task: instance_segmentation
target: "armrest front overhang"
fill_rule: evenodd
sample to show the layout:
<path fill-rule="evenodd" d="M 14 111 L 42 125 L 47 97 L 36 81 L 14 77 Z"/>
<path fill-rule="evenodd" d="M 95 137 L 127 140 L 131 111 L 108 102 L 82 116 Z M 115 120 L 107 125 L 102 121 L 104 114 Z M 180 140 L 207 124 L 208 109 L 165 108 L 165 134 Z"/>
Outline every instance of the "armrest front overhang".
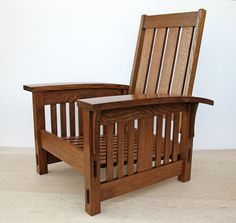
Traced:
<path fill-rule="evenodd" d="M 128 90 L 129 86 L 127 85 L 120 84 L 102 83 L 51 83 L 49 84 L 44 84 L 28 85 L 24 85 L 23 88 L 24 90 L 32 92 L 36 92 L 53 91 L 75 90 L 82 89 L 113 89 Z"/>
<path fill-rule="evenodd" d="M 202 103 L 210 105 L 213 105 L 214 103 L 212 100 L 204 98 L 188 96 L 171 96 L 149 95 L 145 95 L 141 94 L 143 95 L 126 95 L 112 96 L 104 97 L 90 98 L 78 100 L 78 104 L 79 106 L 89 110 L 103 110 L 121 108 L 125 108 L 146 105 L 168 104 L 179 103 Z"/>

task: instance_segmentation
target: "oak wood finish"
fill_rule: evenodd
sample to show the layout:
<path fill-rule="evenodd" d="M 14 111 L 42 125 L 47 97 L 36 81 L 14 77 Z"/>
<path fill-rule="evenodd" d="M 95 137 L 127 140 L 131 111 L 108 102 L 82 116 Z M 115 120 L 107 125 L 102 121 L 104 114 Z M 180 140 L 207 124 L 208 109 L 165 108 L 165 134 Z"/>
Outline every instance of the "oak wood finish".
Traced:
<path fill-rule="evenodd" d="M 131 120 L 129 121 L 128 122 L 128 150 L 127 155 L 128 153 L 128 167 L 127 167 L 128 169 L 127 174 L 130 175 L 134 173 L 134 163 L 135 157 L 134 157 L 135 138 L 134 121 L 135 120 Z"/>
<path fill-rule="evenodd" d="M 140 33 L 137 44 L 130 85 L 129 94 L 140 93 L 155 93 L 167 95 L 180 95 L 191 96 L 194 82 L 202 35 L 206 12 L 203 8 L 197 12 L 183 13 L 165 15 L 149 16 L 143 15 L 140 28 Z"/>
<path fill-rule="evenodd" d="M 106 147 L 107 153 L 107 181 L 112 181 L 113 179 L 113 139 L 114 129 L 114 125 L 112 124 L 108 124 L 107 127 L 107 138 L 106 142 L 107 148 Z"/>
<path fill-rule="evenodd" d="M 128 153 L 130 153 L 130 158 L 132 155 L 132 162 L 130 160 L 130 163 L 135 163 L 137 162 L 138 149 L 138 131 L 135 127 L 133 130 L 133 134 L 130 134 L 130 132 L 125 133 L 124 135 L 123 144 L 124 150 L 122 153 L 123 157 L 121 158 L 125 161 L 123 162 L 124 168 L 128 161 Z M 106 167 L 107 163 L 107 141 L 106 136 L 102 135 L 100 135 L 99 143 L 100 151 L 100 161 L 101 167 Z M 75 145 L 79 150 L 83 150 L 84 148 L 84 136 L 78 136 L 74 137 L 68 137 L 62 138 L 65 140 L 69 143 Z M 120 142 L 118 139 L 118 135 L 114 135 L 113 138 L 113 163 L 118 165 L 119 157 L 117 156 L 120 156 L 119 151 L 118 143 Z M 160 137 L 159 142 L 158 140 L 159 146 L 157 147 L 160 154 L 159 158 L 161 162 L 161 160 L 164 156 L 164 138 Z M 155 154 L 156 148 L 156 135 L 153 135 L 152 143 L 153 145 L 153 151 L 152 149 L 153 156 L 153 160 L 156 156 Z M 120 122 L 117 124 L 124 125 L 125 125 L 125 123 Z M 179 150 L 180 144 L 180 143 L 178 143 L 177 147 Z M 122 175 L 125 175 L 125 172 L 123 171 Z M 171 148 L 173 142 L 171 140 Z M 132 144 L 132 147 L 127 146 Z M 134 172 L 132 166 L 132 173 Z M 170 157 L 171 159 L 171 155 L 170 153 Z M 131 142 L 128 141 L 130 140 Z M 179 151 L 178 149 L 177 152 Z"/>
<path fill-rule="evenodd" d="M 100 198 L 100 173 L 99 152 L 99 148 L 98 143 L 100 132 L 100 128 L 98 124 L 97 119 L 98 113 L 92 113 L 87 110 L 83 110 L 83 116 L 84 124 L 87 128 L 84 128 L 84 157 L 85 185 L 85 210 L 91 215 L 95 215 L 101 211 Z"/>
<path fill-rule="evenodd" d="M 161 166 L 162 156 L 162 149 L 160 149 L 165 147 L 162 144 L 162 139 L 163 123 L 163 116 L 161 115 L 157 115 L 157 120 L 156 127 L 157 125 L 156 136 L 156 143 L 155 160 L 155 166 L 157 167 Z"/>
<path fill-rule="evenodd" d="M 138 172 L 147 170 L 152 168 L 153 154 L 153 119 L 151 118 L 147 119 L 143 119 L 139 120 L 138 125 L 139 130 L 138 133 L 138 163 Z"/>
<path fill-rule="evenodd" d="M 85 211 L 92 216 L 101 212 L 101 201 L 126 193 L 175 176 L 182 182 L 190 180 L 195 117 L 197 109 L 199 103 L 214 105 L 212 100 L 192 96 L 192 92 L 205 18 L 206 11 L 201 9 L 197 12 L 192 12 L 150 16 L 142 15 L 130 83 L 130 86 L 117 84 L 93 84 L 71 83 L 31 85 L 25 85 L 24 89 L 33 93 L 34 128 L 37 170 L 40 175 L 48 172 L 48 164 L 63 161 L 67 163 L 84 174 L 85 180 Z M 48 106 L 50 110 L 49 118 L 44 110 Z M 45 129 L 45 126 L 49 126 L 50 131 Z M 46 123 L 49 119 L 51 123 Z"/>
<path fill-rule="evenodd" d="M 123 123 L 118 123 L 117 140 L 117 148 L 118 152 L 117 159 L 118 159 L 117 162 L 118 169 L 117 173 L 117 177 L 119 178 L 123 177 L 124 173 L 124 167 L 125 145 L 125 138 L 124 140 L 125 134 L 125 124 Z"/>
<path fill-rule="evenodd" d="M 151 104 L 160 105 L 168 104 L 175 103 L 173 104 L 180 103 L 202 103 L 206 104 L 213 105 L 213 101 L 205 98 L 194 97 L 190 96 L 167 96 L 151 95 L 147 95 L 141 94 L 143 95 L 124 95 L 120 96 L 104 97 L 94 98 L 82 99 L 78 101 L 78 105 L 84 108 L 91 110 L 107 110 L 117 108 L 127 108 L 135 106 L 146 105 L 153 105 Z"/>
<path fill-rule="evenodd" d="M 107 183 L 101 184 L 101 196 L 100 200 L 105 200 L 125 193 L 136 190 L 143 187 L 153 184 L 178 175 L 182 173 L 182 161 L 178 161 L 173 163 L 149 170 L 144 171 L 138 174 L 136 174 L 129 176 L 113 181 Z"/>
<path fill-rule="evenodd" d="M 74 168 L 80 171 L 84 171 L 84 153 L 80 150 L 76 149 L 78 148 L 72 144 L 70 144 L 64 140 L 50 133 L 43 130 L 41 132 L 42 147 L 46 149 L 49 152 L 65 162 L 69 164 Z"/>
<path fill-rule="evenodd" d="M 173 27 L 178 27 L 182 26 L 184 27 L 195 26 L 197 22 L 198 17 L 198 13 L 196 12 L 188 12 L 184 13 L 178 13 L 161 15 L 147 16 L 145 16 L 144 20 L 143 24 L 144 23 L 143 27 L 146 28 L 154 28 Z M 201 11 L 202 11 L 202 9 L 198 10 Z"/>
<path fill-rule="evenodd" d="M 87 89 L 112 89 L 127 90 L 128 86 L 126 85 L 118 84 L 100 83 L 51 83 L 49 84 L 43 84 L 25 85 L 23 86 L 24 90 L 32 92 L 36 92 L 53 91 L 64 91 L 68 90 Z"/>
<path fill-rule="evenodd" d="M 33 96 L 33 106 L 34 126 L 35 143 L 36 159 L 37 173 L 42 174 L 48 173 L 47 158 L 47 151 L 42 148 L 42 144 L 41 135 L 40 131 L 45 129 L 45 115 L 44 110 L 43 97 L 42 93 L 34 93 Z"/>

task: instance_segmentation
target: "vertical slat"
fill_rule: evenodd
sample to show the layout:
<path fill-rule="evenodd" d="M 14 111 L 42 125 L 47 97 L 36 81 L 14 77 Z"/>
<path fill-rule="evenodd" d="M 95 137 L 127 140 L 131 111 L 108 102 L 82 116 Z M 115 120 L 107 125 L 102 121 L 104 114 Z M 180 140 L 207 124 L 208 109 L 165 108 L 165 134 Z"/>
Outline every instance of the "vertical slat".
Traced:
<path fill-rule="evenodd" d="M 70 117 L 70 136 L 75 136 L 75 104 L 76 103 L 72 102 L 70 104 L 69 102 Z"/>
<path fill-rule="evenodd" d="M 153 147 L 153 118 L 148 118 L 150 119 L 143 119 L 139 120 L 138 125 L 138 168 L 138 172 L 153 168 L 152 167 Z"/>
<path fill-rule="evenodd" d="M 156 150 L 155 165 L 156 167 L 161 166 L 161 162 L 162 148 L 162 131 L 163 121 L 163 117 L 162 115 L 158 115 L 157 118 L 157 122 L 156 127 L 157 125 L 156 136 Z"/>
<path fill-rule="evenodd" d="M 180 113 L 178 112 L 174 114 L 174 123 L 173 136 L 172 151 L 173 151 L 172 154 L 172 160 L 173 162 L 177 161 L 178 150 L 179 144 L 178 145 L 179 129 Z"/>
<path fill-rule="evenodd" d="M 57 115 L 56 108 L 56 104 L 52 104 L 50 105 L 51 115 L 51 125 L 52 133 L 56 135 L 57 135 Z"/>
<path fill-rule="evenodd" d="M 156 93 L 157 86 L 160 73 L 160 69 L 163 55 L 165 42 L 166 32 L 167 29 L 165 28 L 161 28 L 156 30 L 157 33 L 155 37 L 153 49 L 153 53 L 151 62 L 150 67 L 150 72 L 147 86 L 147 90 L 146 93 L 149 94 Z"/>
<path fill-rule="evenodd" d="M 166 47 L 165 52 L 163 63 L 162 72 L 161 72 L 159 89 L 158 92 L 160 94 L 168 94 L 170 83 L 171 85 L 171 80 L 174 64 L 175 55 L 177 46 L 178 35 L 179 33 L 179 28 L 169 28 Z"/>
<path fill-rule="evenodd" d="M 83 109 L 79 107 L 78 108 L 79 125 L 79 136 L 83 136 Z"/>
<path fill-rule="evenodd" d="M 165 142 L 164 149 L 165 147 L 164 152 L 164 164 L 168 164 L 169 163 L 170 151 L 171 142 L 170 138 L 171 130 L 171 114 L 166 114 L 165 123 Z"/>
<path fill-rule="evenodd" d="M 108 124 L 107 127 L 106 142 L 107 140 L 107 149 L 106 147 L 107 151 L 107 181 L 109 181 L 113 180 L 113 144 L 114 124 Z"/>
<path fill-rule="evenodd" d="M 66 105 L 65 103 L 61 103 L 60 105 L 60 109 L 61 123 L 61 135 L 62 137 L 66 137 L 67 133 L 66 135 Z"/>
<path fill-rule="evenodd" d="M 177 57 L 175 70 L 173 78 L 172 88 L 171 91 L 171 95 L 181 95 L 182 93 L 187 66 L 188 58 L 189 58 L 189 54 L 191 43 L 193 31 L 193 27 L 186 27 L 182 29 L 182 33 L 180 41 L 178 53 Z"/>
<path fill-rule="evenodd" d="M 128 175 L 130 175 L 134 173 L 134 133 L 135 135 L 134 128 L 134 122 L 133 120 L 128 122 L 128 166 L 127 171 L 128 169 Z"/>
<path fill-rule="evenodd" d="M 154 35 L 154 29 L 146 29 L 145 32 L 143 47 L 142 52 L 138 73 L 136 86 L 135 93 L 144 93 L 145 87 L 146 82 L 148 74 L 149 64 L 151 56 L 153 39 Z"/>
<path fill-rule="evenodd" d="M 199 54 L 204 25 L 206 13 L 206 11 L 200 8 L 198 16 L 197 24 L 194 30 L 193 38 L 192 43 L 191 50 L 189 58 L 188 66 L 185 80 L 183 92 L 183 95 L 192 95 L 193 85 L 195 77 L 197 65 Z"/>
<path fill-rule="evenodd" d="M 118 178 L 119 178 L 123 177 L 124 173 L 124 135 L 125 127 L 125 123 L 118 123 L 117 139 L 118 147 L 118 160 L 117 164 L 118 168 Z"/>
<path fill-rule="evenodd" d="M 129 93 L 130 94 L 134 94 L 137 82 L 138 69 L 139 69 L 140 62 L 142 51 L 143 43 L 144 39 L 145 29 L 143 29 L 144 19 L 145 21 L 145 15 L 142 15 L 140 24 L 138 37 L 136 47 L 134 59 L 131 78 L 130 82 Z"/>

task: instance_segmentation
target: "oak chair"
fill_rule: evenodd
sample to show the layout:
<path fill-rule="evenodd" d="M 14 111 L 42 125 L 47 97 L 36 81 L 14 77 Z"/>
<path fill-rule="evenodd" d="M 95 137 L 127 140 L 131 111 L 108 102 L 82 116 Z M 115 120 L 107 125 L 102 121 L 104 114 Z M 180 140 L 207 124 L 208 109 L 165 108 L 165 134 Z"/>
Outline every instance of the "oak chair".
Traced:
<path fill-rule="evenodd" d="M 197 109 L 199 103 L 214 105 L 212 100 L 191 96 L 194 82 L 206 11 L 202 9 L 196 12 L 183 13 L 149 16 L 142 15 L 130 85 L 106 84 L 82 84 L 78 83 L 33 85 L 25 85 L 24 89 L 33 93 L 33 104 L 34 126 L 37 172 L 42 175 L 48 173 L 48 164 L 64 161 L 83 173 L 85 178 L 85 206 L 88 214 L 95 215 L 101 211 L 101 201 L 117 196 L 172 177 L 177 176 L 180 181 L 185 182 L 190 180 L 195 117 Z M 45 118 L 48 113 L 49 117 Z"/>

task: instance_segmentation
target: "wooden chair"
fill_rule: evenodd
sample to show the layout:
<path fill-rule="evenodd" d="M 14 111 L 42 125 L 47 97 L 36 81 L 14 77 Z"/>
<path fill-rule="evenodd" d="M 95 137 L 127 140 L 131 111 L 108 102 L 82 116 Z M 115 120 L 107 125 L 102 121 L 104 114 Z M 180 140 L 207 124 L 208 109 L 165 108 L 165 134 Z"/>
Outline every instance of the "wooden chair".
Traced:
<path fill-rule="evenodd" d="M 178 176 L 178 180 L 185 182 L 190 180 L 192 150 L 194 131 L 195 114 L 199 103 L 213 105 L 213 101 L 206 99 L 191 96 L 193 87 L 202 35 L 206 11 L 202 9 L 196 12 L 149 16 L 142 15 L 130 85 L 106 84 L 82 84 L 78 83 L 35 85 L 25 85 L 24 89 L 33 93 L 33 111 L 37 170 L 39 174 L 46 174 L 48 170 L 48 164 L 64 161 L 83 173 L 85 178 L 85 203 L 87 214 L 94 215 L 101 211 L 100 203 L 104 200 L 123 194 L 166 179 L 171 177 Z M 48 118 L 44 117 L 49 114 Z"/>

